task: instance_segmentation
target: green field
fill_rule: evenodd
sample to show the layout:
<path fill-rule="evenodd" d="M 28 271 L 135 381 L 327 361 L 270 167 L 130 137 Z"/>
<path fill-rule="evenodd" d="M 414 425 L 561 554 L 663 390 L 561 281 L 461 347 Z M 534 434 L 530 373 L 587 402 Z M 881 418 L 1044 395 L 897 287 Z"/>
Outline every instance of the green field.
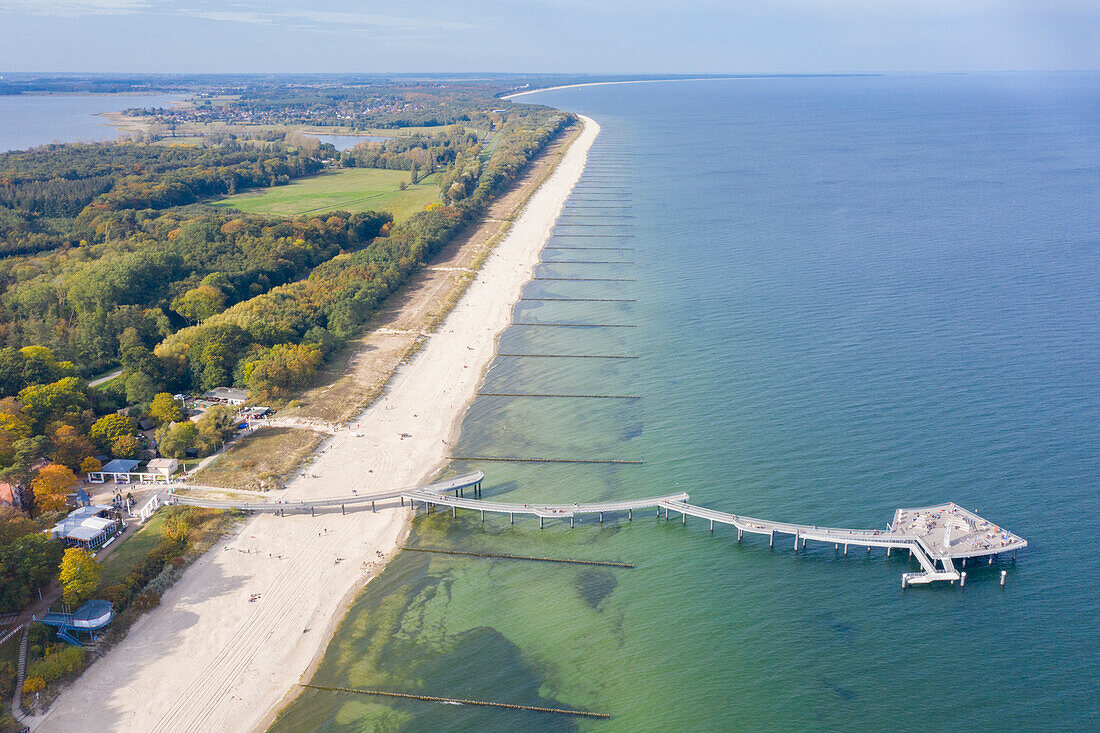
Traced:
<path fill-rule="evenodd" d="M 419 183 L 401 191 L 398 184 L 409 181 L 410 173 L 406 171 L 352 168 L 299 179 L 284 185 L 227 197 L 214 205 L 234 208 L 247 213 L 273 214 L 290 216 L 319 213 L 335 210 L 360 211 L 371 210 L 391 212 L 399 222 L 422 210 L 429 204 L 439 201 L 439 191 L 433 176 L 429 176 Z"/>

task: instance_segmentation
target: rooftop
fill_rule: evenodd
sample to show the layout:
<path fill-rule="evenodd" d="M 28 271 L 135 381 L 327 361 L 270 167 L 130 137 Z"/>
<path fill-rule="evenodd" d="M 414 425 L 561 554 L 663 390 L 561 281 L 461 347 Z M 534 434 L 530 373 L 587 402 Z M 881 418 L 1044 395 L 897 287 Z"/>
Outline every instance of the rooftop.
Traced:
<path fill-rule="evenodd" d="M 141 461 L 128 459 L 113 459 L 106 464 L 102 466 L 100 472 L 105 473 L 131 473 Z"/>

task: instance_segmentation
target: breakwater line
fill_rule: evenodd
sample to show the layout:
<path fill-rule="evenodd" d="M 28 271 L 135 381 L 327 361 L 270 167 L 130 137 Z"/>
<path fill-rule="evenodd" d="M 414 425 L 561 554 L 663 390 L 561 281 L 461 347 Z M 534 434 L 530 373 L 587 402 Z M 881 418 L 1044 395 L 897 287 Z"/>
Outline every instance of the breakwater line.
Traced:
<path fill-rule="evenodd" d="M 300 684 L 304 688 L 333 692 L 350 693 L 398 698 L 430 702 L 500 708 L 515 710 L 522 710 L 545 713 L 603 719 L 611 719 L 609 714 L 569 709 L 563 709 L 488 701 L 415 694 L 355 688 L 335 687 L 306 684 Z"/>
<path fill-rule="evenodd" d="M 591 566 L 599 566 L 632 569 L 636 566 L 632 563 L 627 563 L 608 561 L 588 560 L 527 556 L 499 553 L 489 553 L 428 548 L 412 547 L 403 546 L 399 549 L 416 552 L 462 556 L 468 556 L 480 558 L 501 559 L 584 565 Z"/>

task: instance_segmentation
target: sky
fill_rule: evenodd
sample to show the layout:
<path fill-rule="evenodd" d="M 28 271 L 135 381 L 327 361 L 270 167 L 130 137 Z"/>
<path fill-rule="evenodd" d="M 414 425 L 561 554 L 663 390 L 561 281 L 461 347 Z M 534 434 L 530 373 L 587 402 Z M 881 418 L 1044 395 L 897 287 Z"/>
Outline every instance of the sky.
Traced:
<path fill-rule="evenodd" d="M 363 73 L 472 72 L 638 74 L 683 73 L 788 73 L 924 71 L 1100 70 L 1100 0 L 664 0 L 139 0 L 0 0 L 0 70 L 31 72 L 348 72 Z"/>

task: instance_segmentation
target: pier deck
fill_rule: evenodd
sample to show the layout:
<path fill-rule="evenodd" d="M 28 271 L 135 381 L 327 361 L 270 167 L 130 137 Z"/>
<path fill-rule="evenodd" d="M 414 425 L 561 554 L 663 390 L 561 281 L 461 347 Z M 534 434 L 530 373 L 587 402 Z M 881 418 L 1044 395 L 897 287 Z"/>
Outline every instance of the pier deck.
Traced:
<path fill-rule="evenodd" d="M 898 509 L 891 524 L 881 530 L 826 527 L 768 520 L 728 513 L 687 503 L 689 495 L 685 492 L 633 500 L 566 504 L 523 504 L 480 499 L 484 473 L 477 471 L 425 486 L 380 493 L 296 502 L 230 501 L 171 495 L 167 502 L 203 507 L 272 512 L 314 512 L 318 509 L 373 507 L 379 500 L 396 499 L 430 511 L 437 506 L 449 506 L 455 516 L 458 509 L 480 511 L 483 520 L 486 513 L 507 514 L 513 523 L 516 515 L 538 517 L 541 528 L 546 519 L 569 519 L 571 527 L 579 515 L 598 515 L 602 524 L 605 515 L 625 515 L 632 520 L 634 511 L 646 509 L 678 513 L 684 524 L 689 516 L 709 521 L 712 531 L 716 523 L 737 528 L 739 542 L 744 533 L 767 535 L 772 547 L 777 534 L 793 536 L 795 552 L 808 541 L 832 543 L 847 554 L 849 546 L 875 548 L 908 550 L 921 566 L 921 572 L 903 574 L 902 586 L 939 581 L 965 581 L 965 574 L 956 569 L 954 562 L 993 556 L 1026 548 L 1026 540 L 953 503 L 913 509 Z M 466 497 L 466 490 L 474 492 L 472 497 Z"/>

